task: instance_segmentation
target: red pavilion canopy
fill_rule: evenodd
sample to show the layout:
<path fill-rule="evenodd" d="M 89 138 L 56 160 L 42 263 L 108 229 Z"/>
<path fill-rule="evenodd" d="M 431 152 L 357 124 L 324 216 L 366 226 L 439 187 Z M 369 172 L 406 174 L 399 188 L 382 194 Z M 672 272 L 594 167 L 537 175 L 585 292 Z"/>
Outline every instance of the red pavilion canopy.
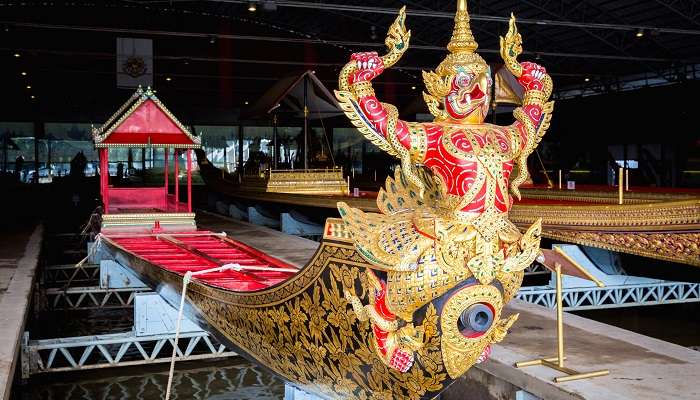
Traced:
<path fill-rule="evenodd" d="M 95 146 L 99 148 L 100 166 L 100 186 L 104 209 L 103 221 L 113 214 L 129 214 L 149 223 L 161 220 L 167 216 L 184 213 L 193 219 L 192 208 L 192 162 L 191 149 L 201 148 L 201 139 L 191 134 L 189 130 L 174 117 L 155 95 L 151 88 L 143 89 L 139 88 L 127 102 L 101 127 L 93 130 Z M 137 188 L 129 187 L 114 187 L 110 185 L 109 166 L 109 148 L 148 148 L 163 148 L 164 174 L 164 185 L 160 187 Z M 180 204 L 179 187 L 179 168 L 181 151 L 185 151 L 187 174 L 187 204 Z M 169 172 L 169 151 L 173 148 L 174 177 L 174 193 L 170 194 L 168 178 Z"/>
<path fill-rule="evenodd" d="M 175 118 L 173 114 L 163 105 L 150 88 L 144 90 L 139 88 L 129 100 L 99 129 L 92 129 L 96 148 L 119 147 L 160 147 L 183 148 L 201 148 L 201 139 L 191 134 L 189 130 Z"/>

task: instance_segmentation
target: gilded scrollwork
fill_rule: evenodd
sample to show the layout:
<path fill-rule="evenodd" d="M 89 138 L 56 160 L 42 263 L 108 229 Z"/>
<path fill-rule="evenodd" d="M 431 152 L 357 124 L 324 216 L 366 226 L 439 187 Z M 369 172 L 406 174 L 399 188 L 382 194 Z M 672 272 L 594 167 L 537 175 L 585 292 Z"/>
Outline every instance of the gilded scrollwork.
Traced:
<path fill-rule="evenodd" d="M 369 399 L 418 399 L 437 394 L 452 381 L 446 372 L 440 353 L 440 331 L 436 306 L 432 303 L 427 306 L 425 316 L 419 323 L 422 336 L 416 359 L 420 367 L 403 374 L 391 370 L 379 359 L 370 339 L 372 335 L 369 322 L 358 317 L 344 293 L 351 293 L 366 301 L 374 289 L 364 273 L 365 268 L 343 261 L 348 255 L 343 245 L 324 244 L 312 262 L 324 271 L 320 276 L 303 275 L 302 279 L 309 286 L 278 303 L 276 296 L 269 299 L 268 305 L 246 306 L 248 302 L 232 303 L 222 300 L 220 290 L 194 284 L 188 295 L 192 302 L 218 331 L 226 333 L 226 341 L 274 371 L 311 391 L 338 398 Z M 358 257 L 356 253 L 350 259 Z"/>
<path fill-rule="evenodd" d="M 549 229 L 544 236 L 551 238 L 584 245 L 657 259 L 675 262 L 681 262 L 689 265 L 700 266 L 700 233 L 694 232 L 675 232 L 671 233 L 657 232 L 604 232 Z"/>

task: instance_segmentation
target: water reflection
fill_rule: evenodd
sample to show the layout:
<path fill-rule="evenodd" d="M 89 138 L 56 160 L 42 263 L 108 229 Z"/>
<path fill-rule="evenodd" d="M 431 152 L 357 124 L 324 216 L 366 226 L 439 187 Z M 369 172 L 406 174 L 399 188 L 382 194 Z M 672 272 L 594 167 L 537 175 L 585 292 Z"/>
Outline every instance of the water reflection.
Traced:
<path fill-rule="evenodd" d="M 216 400 L 241 399 L 277 400 L 284 398 L 284 382 L 240 359 L 230 359 L 222 361 L 205 363 L 201 362 L 181 363 L 176 366 L 171 399 L 207 399 Z M 75 374 L 65 375 L 61 379 L 51 378 L 52 381 L 33 381 L 21 389 L 17 400 L 94 400 L 153 400 L 163 398 L 167 383 L 167 365 L 157 370 L 139 369 L 102 371 L 84 377 Z"/>

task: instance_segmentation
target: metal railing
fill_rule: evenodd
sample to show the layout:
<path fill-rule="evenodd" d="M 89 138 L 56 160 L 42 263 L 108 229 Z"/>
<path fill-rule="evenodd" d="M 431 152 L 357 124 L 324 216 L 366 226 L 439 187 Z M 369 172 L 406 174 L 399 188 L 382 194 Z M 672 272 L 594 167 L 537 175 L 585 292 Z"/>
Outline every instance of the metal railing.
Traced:
<path fill-rule="evenodd" d="M 149 287 L 123 288 L 110 289 L 98 287 L 70 287 L 66 289 L 50 288 L 46 290 L 46 294 L 49 308 L 56 310 L 98 309 L 115 308 L 129 308 L 133 306 L 135 294 L 150 291 Z"/>
<path fill-rule="evenodd" d="M 93 282 L 99 281 L 100 272 L 99 265 L 93 264 L 85 264 L 79 265 L 67 264 L 65 265 L 56 265 L 48 266 L 43 269 L 43 273 L 44 283 L 49 284 L 59 284 L 81 283 L 90 281 Z"/>
<path fill-rule="evenodd" d="M 129 366 L 169 362 L 173 347 L 174 339 L 172 334 L 137 336 L 132 332 L 67 338 L 36 340 L 29 340 L 29 333 L 25 331 L 22 343 L 22 377 L 27 378 L 32 375 L 50 372 L 59 372 Z M 177 350 L 178 360 L 187 361 L 235 356 L 235 352 L 229 351 L 206 332 L 201 331 L 181 334 Z"/>
<path fill-rule="evenodd" d="M 595 287 L 567 288 L 563 289 L 563 301 L 564 309 L 569 311 L 642 306 L 697 302 L 700 302 L 700 283 L 670 282 L 656 283 L 609 286 L 601 288 Z M 537 286 L 535 287 L 523 287 L 515 297 L 520 300 L 554 309 L 556 305 L 556 290 L 548 286 Z"/>
<path fill-rule="evenodd" d="M 526 268 L 524 272 L 526 277 L 527 276 L 538 275 L 542 275 L 551 273 L 552 272 L 542 265 L 538 263 L 532 263 L 531 265 Z"/>

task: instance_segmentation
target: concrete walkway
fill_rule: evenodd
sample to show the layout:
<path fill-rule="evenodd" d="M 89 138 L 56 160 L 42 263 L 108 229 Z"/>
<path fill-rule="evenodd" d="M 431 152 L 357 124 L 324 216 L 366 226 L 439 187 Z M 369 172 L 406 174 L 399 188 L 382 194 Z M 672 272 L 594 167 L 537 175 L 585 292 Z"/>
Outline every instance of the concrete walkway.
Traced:
<path fill-rule="evenodd" d="M 610 369 L 610 375 L 591 379 L 554 384 L 552 379 L 563 374 L 540 365 L 521 369 L 512 368 L 515 362 L 556 355 L 556 323 L 554 310 L 513 300 L 509 305 L 505 315 L 520 313 L 520 317 L 503 343 L 495 347 L 491 360 L 478 368 L 490 375 L 509 382 L 544 399 L 602 399 L 607 400 L 628 399 L 641 400 L 682 399 L 695 400 L 700 399 L 700 352 L 571 314 L 565 314 L 565 344 L 566 366 L 582 372 L 604 369 Z M 694 314 L 687 318 L 698 318 Z"/>
<path fill-rule="evenodd" d="M 218 232 L 226 232 L 230 238 L 244 243 L 301 269 L 312 257 L 319 246 L 318 242 L 303 238 L 286 234 L 275 230 L 207 212 L 197 210 L 197 228 Z"/>
<path fill-rule="evenodd" d="M 9 399 L 16 367 L 19 363 L 20 340 L 23 332 L 26 318 L 32 298 L 32 289 L 40 253 L 43 228 L 39 226 L 35 228 L 6 226 L 0 234 L 0 399 L 5 400 Z"/>
<path fill-rule="evenodd" d="M 565 314 L 565 342 L 566 366 L 583 372 L 609 368 L 611 375 L 591 379 L 555 384 L 552 379 L 562 374 L 541 366 L 515 369 L 514 362 L 556 356 L 556 316 L 553 310 L 513 300 L 503 314 L 519 313 L 520 317 L 503 343 L 495 346 L 490 360 L 474 368 L 443 395 L 442 399 L 515 399 L 517 390 L 522 389 L 539 398 L 549 400 L 572 400 L 576 399 L 605 400 L 630 399 L 638 400 L 685 399 L 700 400 L 700 352 L 696 351 L 570 314 Z M 319 244 L 307 239 L 291 236 L 269 229 L 208 213 L 198 212 L 199 228 L 220 232 L 225 231 L 233 238 L 302 268 L 313 255 Z M 687 318 L 697 318 L 690 314 Z"/>

